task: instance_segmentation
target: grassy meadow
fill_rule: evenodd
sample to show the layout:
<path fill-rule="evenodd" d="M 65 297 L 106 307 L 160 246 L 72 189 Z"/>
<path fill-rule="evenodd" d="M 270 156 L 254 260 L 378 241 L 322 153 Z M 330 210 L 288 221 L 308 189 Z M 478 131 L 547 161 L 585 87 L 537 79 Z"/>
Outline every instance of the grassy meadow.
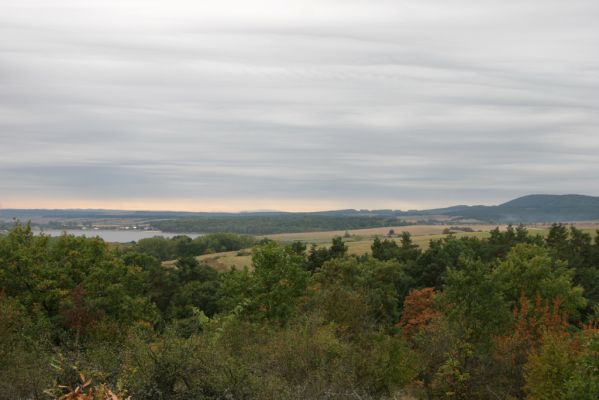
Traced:
<path fill-rule="evenodd" d="M 389 230 L 393 230 L 395 234 L 392 239 L 398 240 L 397 236 L 403 232 L 410 232 L 413 242 L 423 250 L 427 249 L 431 240 L 438 240 L 450 235 L 442 233 L 452 225 L 412 225 L 407 226 L 373 228 L 343 231 L 310 232 L 277 234 L 264 236 L 258 236 L 258 239 L 270 239 L 285 244 L 300 240 L 309 246 L 314 243 L 320 246 L 329 246 L 333 238 L 339 236 L 344 237 L 344 241 L 348 247 L 348 254 L 355 255 L 370 254 L 372 243 L 375 237 L 388 237 Z M 220 272 L 225 272 L 232 268 L 241 269 L 245 267 L 251 268 L 251 249 L 208 254 L 196 257 L 198 261 L 208 265 Z M 452 234 L 457 237 L 472 237 L 485 238 L 490 235 L 490 231 L 498 226 L 498 225 L 467 225 L 476 232 L 456 232 Z M 578 228 L 594 236 L 599 228 L 599 223 L 595 222 L 573 224 Z M 549 231 L 549 225 L 538 225 L 534 226 L 527 226 L 530 234 L 546 236 Z M 172 266 L 176 261 L 165 261 L 164 266 Z M 500 230 L 506 229 L 507 225 L 499 225 Z"/>

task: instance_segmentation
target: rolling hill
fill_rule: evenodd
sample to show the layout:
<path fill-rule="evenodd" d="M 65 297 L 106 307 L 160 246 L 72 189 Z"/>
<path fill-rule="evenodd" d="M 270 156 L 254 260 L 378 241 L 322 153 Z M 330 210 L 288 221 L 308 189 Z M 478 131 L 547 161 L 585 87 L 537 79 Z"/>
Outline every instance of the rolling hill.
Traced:
<path fill-rule="evenodd" d="M 569 222 L 599 219 L 599 197 L 579 195 L 550 195 L 538 194 L 521 197 L 496 206 L 482 206 L 462 207 L 458 209 L 436 210 L 439 214 L 494 223 L 528 223 L 551 222 Z"/>
<path fill-rule="evenodd" d="M 444 208 L 424 210 L 360 210 L 350 209 L 300 213 L 271 211 L 230 213 L 192 212 L 102 210 L 30 210 L 8 209 L 0 210 L 0 220 L 7 224 L 13 217 L 25 221 L 30 220 L 40 225 L 58 221 L 68 227 L 68 221 L 83 221 L 89 224 L 101 222 L 118 226 L 141 222 L 146 226 L 165 231 L 176 232 L 232 232 L 262 235 L 261 234 L 358 229 L 407 225 L 416 221 L 420 224 L 479 222 L 483 223 L 500 224 L 569 222 L 599 220 L 599 197 L 579 195 L 557 195 L 535 194 L 522 197 L 494 206 L 477 205 L 473 206 L 461 205 Z"/>

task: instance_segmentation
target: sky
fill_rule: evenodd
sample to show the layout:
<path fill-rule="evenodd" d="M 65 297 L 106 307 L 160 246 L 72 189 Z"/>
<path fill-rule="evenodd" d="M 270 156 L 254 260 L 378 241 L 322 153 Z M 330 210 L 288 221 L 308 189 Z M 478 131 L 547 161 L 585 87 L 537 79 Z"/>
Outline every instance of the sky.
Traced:
<path fill-rule="evenodd" d="M 495 204 L 530 193 L 575 193 L 599 196 L 599 0 L 235 0 L 0 0 L 0 208 L 92 208 L 212 211 L 273 210 L 301 211 L 346 208 L 416 209 L 459 204 Z"/>

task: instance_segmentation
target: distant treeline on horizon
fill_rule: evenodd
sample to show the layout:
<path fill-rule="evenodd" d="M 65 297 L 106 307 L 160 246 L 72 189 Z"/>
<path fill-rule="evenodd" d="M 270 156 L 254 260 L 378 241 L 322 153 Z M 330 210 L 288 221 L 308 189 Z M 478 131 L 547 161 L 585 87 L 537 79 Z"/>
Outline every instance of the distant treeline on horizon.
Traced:
<path fill-rule="evenodd" d="M 303 213 L 280 212 L 210 213 L 139 211 L 83 210 L 0 210 L 0 219 L 8 223 L 13 217 L 24 221 L 31 220 L 35 225 L 70 228 L 74 226 L 73 221 L 85 221 L 89 224 L 98 220 L 118 221 L 122 220 L 143 222 L 146 226 L 163 231 L 172 232 L 229 232 L 258 235 L 294 232 L 341 230 L 399 226 L 411 224 L 437 224 L 442 222 L 459 223 L 470 223 L 474 222 L 500 224 L 569 222 L 599 220 L 599 197 L 576 195 L 529 195 L 495 206 L 457 206 L 439 209 L 403 211 L 395 210 L 339 210 Z"/>

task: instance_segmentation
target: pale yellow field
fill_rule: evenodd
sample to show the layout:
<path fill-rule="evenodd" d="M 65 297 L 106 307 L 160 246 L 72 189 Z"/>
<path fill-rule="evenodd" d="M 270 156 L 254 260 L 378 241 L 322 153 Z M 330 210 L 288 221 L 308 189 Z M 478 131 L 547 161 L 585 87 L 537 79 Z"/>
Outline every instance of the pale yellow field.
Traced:
<path fill-rule="evenodd" d="M 373 228 L 353 230 L 346 230 L 318 232 L 289 233 L 283 234 L 278 234 L 263 236 L 273 240 L 284 242 L 289 242 L 298 240 L 310 243 L 319 243 L 328 242 L 333 238 L 339 236 L 344 236 L 346 232 L 353 236 L 361 238 L 373 238 L 376 236 L 386 236 L 390 230 L 394 230 L 397 235 L 403 232 L 408 232 L 413 236 L 442 234 L 443 230 L 452 225 L 409 225 L 404 226 Z M 475 231 L 489 231 L 497 226 L 495 225 L 467 225 Z M 502 230 L 506 226 L 500 226 Z"/>
<path fill-rule="evenodd" d="M 241 256 L 240 251 L 236 251 L 204 255 L 197 257 L 198 261 L 208 265 L 220 272 L 224 272 L 230 270 L 233 266 L 237 269 L 242 269 L 245 267 L 251 268 L 251 249 L 241 250 Z"/>
<path fill-rule="evenodd" d="M 196 258 L 200 263 L 209 265 L 211 267 L 220 272 L 224 272 L 229 271 L 233 266 L 237 269 L 242 269 L 245 267 L 251 268 L 251 249 L 244 249 L 246 250 L 216 253 L 197 256 Z M 173 268 L 176 264 L 176 260 L 169 260 L 162 263 L 163 266 L 167 268 Z"/>
<path fill-rule="evenodd" d="M 371 246 L 373 242 L 373 239 L 365 239 L 367 240 L 350 241 L 346 242 L 348 249 L 348 253 L 354 255 L 360 255 L 371 252 Z M 439 234 L 412 235 L 412 241 L 423 250 L 428 249 L 430 241 L 440 239 L 449 235 L 440 233 Z M 495 228 L 493 227 L 485 231 L 475 232 L 465 232 L 455 233 L 454 236 L 459 237 L 471 237 L 486 238 L 490 236 L 490 230 Z M 530 234 L 545 236 L 550 232 L 548 228 L 529 227 L 528 229 Z M 595 225 L 591 226 L 578 226 L 578 228 L 585 232 L 589 233 L 593 238 L 596 234 L 599 226 Z M 398 240 L 396 237 L 394 240 Z"/>
<path fill-rule="evenodd" d="M 347 242 L 348 249 L 348 253 L 354 255 L 361 255 L 365 253 L 371 254 L 371 246 L 373 242 L 373 239 L 368 239 L 352 242 Z M 412 241 L 422 249 L 425 250 L 429 247 L 430 240 L 440 239 L 449 235 L 439 233 L 441 234 L 431 234 L 415 236 L 412 236 Z M 490 232 L 486 231 L 484 232 L 468 232 L 455 234 L 456 237 L 471 236 L 475 236 L 481 238 L 488 237 Z M 398 241 L 397 237 L 392 239 Z"/>
<path fill-rule="evenodd" d="M 428 247 L 430 241 L 448 236 L 442 233 L 449 225 L 412 225 L 407 226 L 351 230 L 347 232 L 352 236 L 344 239 L 348 248 L 348 253 L 352 255 L 360 255 L 371 252 L 371 245 L 376 236 L 385 237 L 391 228 L 398 234 L 405 231 L 411 233 L 413 242 L 425 251 Z M 240 269 L 247 267 L 251 269 L 251 249 L 203 255 L 197 257 L 198 261 L 207 264 L 220 272 L 228 271 L 233 267 Z M 289 234 L 280 234 L 267 236 L 268 238 L 285 243 L 298 240 L 308 243 L 315 243 L 321 245 L 329 245 L 332 238 L 339 236 L 344 236 L 346 231 L 330 231 L 326 232 L 316 232 Z M 494 229 L 497 225 L 468 225 L 478 232 L 463 232 L 455 233 L 456 237 L 472 236 L 484 238 L 489 236 L 489 231 Z M 583 223 L 575 225 L 580 229 L 594 236 L 599 228 L 599 223 Z M 530 234 L 538 234 L 544 236 L 548 233 L 548 226 L 528 227 Z M 176 261 L 167 261 L 162 264 L 167 267 L 173 267 Z M 501 230 L 507 227 L 499 225 Z M 394 240 L 399 240 L 395 236 Z"/>

